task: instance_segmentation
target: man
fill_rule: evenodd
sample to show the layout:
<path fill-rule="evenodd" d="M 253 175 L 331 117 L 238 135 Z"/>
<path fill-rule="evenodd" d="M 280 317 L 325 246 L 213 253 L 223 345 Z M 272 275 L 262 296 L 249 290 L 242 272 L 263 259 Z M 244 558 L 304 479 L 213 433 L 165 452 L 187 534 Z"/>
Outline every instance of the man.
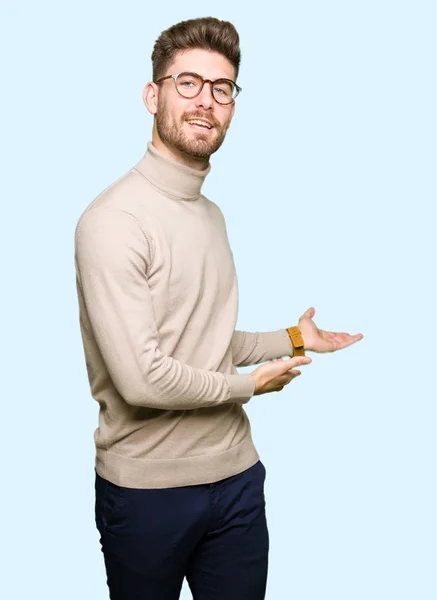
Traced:
<path fill-rule="evenodd" d="M 99 425 L 95 433 L 96 453 L 96 523 L 104 556 L 110 597 L 114 600 L 177 600 L 185 576 L 195 599 L 260 600 L 265 596 L 269 542 L 264 501 L 265 469 L 254 446 L 244 405 L 254 396 L 280 390 L 301 373 L 296 367 L 310 363 L 303 350 L 323 352 L 344 348 L 363 337 L 318 330 L 313 320 L 314 308 L 307 309 L 295 326 L 266 333 L 237 331 L 237 279 L 222 212 L 217 205 L 201 194 L 201 187 L 210 170 L 210 157 L 222 144 L 234 114 L 240 56 L 238 33 L 229 22 L 206 18 L 181 22 L 161 34 L 152 53 L 153 80 L 146 85 L 142 97 L 154 120 L 152 139 L 143 158 L 128 172 L 102 192 L 83 212 L 75 230 L 75 259 L 81 330 L 91 391 L 100 406 Z M 235 367 L 263 363 L 250 374 L 240 374 Z"/>

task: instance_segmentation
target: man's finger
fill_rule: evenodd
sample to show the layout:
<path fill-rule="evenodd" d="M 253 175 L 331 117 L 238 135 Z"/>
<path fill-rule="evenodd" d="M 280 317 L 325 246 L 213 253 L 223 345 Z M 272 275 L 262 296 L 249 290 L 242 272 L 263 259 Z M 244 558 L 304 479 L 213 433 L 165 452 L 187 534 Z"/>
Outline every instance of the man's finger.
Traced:
<path fill-rule="evenodd" d="M 289 370 L 292 368 L 303 365 L 308 364 L 312 362 L 311 358 L 307 356 L 296 356 L 298 357 L 293 357 L 290 359 L 284 362 L 283 367 L 284 365 L 284 370 Z"/>

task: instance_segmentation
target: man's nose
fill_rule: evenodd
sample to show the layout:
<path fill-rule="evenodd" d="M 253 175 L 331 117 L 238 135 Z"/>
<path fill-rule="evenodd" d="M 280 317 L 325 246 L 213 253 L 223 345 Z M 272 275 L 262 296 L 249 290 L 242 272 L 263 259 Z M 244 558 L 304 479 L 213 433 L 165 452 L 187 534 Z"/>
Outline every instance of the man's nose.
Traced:
<path fill-rule="evenodd" d="M 206 109 L 211 108 L 215 102 L 211 90 L 211 86 L 209 82 L 205 82 L 205 83 L 199 95 L 195 99 L 195 103 L 197 107 L 201 106 Z"/>

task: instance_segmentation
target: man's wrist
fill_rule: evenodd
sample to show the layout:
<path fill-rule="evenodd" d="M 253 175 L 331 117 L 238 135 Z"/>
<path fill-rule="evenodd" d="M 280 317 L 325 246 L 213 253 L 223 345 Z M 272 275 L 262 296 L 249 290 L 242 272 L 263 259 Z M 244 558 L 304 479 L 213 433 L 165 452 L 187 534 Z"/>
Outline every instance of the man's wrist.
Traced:
<path fill-rule="evenodd" d="M 293 326 L 286 328 L 286 330 L 289 336 L 293 351 L 293 356 L 305 356 L 304 340 L 303 339 L 302 334 L 298 326 Z"/>
<path fill-rule="evenodd" d="M 255 390 L 255 378 L 249 373 L 242 374 L 238 373 L 234 374 L 224 374 L 230 388 L 230 394 L 229 401 L 233 401 L 243 403 L 247 403 L 254 394 Z"/>

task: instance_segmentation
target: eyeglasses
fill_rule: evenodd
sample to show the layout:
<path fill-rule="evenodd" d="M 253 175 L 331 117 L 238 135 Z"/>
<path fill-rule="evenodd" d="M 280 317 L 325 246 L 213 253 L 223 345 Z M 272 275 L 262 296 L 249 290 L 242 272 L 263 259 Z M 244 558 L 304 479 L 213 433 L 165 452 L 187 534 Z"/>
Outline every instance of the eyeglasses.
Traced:
<path fill-rule="evenodd" d="M 204 79 L 198 74 L 190 72 L 184 72 L 166 76 L 154 81 L 154 83 L 159 83 L 171 77 L 174 81 L 176 89 L 180 96 L 187 98 L 194 98 L 200 94 L 205 83 L 209 83 L 214 100 L 220 104 L 225 105 L 233 103 L 238 95 L 243 89 L 230 79 L 223 78 L 213 81 L 208 79 Z"/>

